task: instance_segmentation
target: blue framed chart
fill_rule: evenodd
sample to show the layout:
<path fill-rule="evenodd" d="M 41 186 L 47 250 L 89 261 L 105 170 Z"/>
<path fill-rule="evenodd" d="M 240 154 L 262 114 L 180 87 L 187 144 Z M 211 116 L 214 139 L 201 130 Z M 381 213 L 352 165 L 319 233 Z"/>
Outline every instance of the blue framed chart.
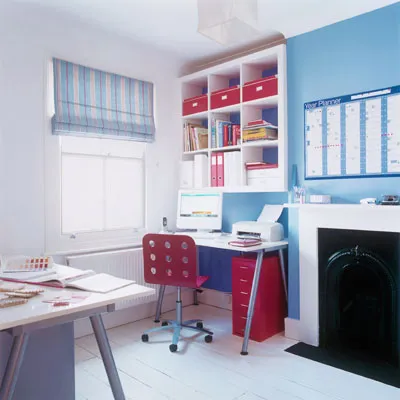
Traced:
<path fill-rule="evenodd" d="M 384 176 L 400 175 L 400 85 L 394 87 L 304 103 L 305 164 L 305 179 L 319 179 Z"/>

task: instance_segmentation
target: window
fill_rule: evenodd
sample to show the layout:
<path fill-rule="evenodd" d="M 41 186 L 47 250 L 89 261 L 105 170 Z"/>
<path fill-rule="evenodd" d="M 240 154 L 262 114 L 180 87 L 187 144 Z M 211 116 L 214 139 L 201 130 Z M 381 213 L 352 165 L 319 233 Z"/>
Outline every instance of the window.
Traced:
<path fill-rule="evenodd" d="M 91 138 L 54 136 L 50 139 L 57 141 L 57 151 L 58 157 L 54 157 L 51 170 L 52 182 L 47 181 L 48 202 L 47 206 L 48 210 L 47 248 L 49 252 L 102 248 L 115 245 L 131 244 L 140 241 L 145 224 L 145 144 L 138 142 Z M 55 188 L 59 196 L 51 195 Z"/>
<path fill-rule="evenodd" d="M 155 127 L 153 107 L 153 83 L 118 75 L 54 58 L 49 64 L 48 84 L 49 102 L 49 126 L 53 134 L 45 134 L 46 236 L 46 249 L 47 253 L 67 252 L 139 244 L 146 225 L 145 192 L 145 142 L 154 142 Z"/>

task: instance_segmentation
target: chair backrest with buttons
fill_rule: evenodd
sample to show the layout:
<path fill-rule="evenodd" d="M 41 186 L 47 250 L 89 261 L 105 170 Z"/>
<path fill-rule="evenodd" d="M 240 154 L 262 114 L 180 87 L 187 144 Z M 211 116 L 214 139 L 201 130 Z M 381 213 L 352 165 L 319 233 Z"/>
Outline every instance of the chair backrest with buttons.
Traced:
<path fill-rule="evenodd" d="M 195 288 L 197 277 L 197 249 L 194 241 L 191 237 L 183 235 L 167 234 L 148 234 L 143 237 L 144 278 L 147 283 Z"/>

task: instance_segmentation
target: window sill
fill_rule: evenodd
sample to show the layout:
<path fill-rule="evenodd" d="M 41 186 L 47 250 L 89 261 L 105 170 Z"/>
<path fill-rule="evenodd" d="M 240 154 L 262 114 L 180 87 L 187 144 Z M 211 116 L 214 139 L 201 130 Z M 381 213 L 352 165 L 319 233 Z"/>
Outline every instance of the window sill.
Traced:
<path fill-rule="evenodd" d="M 81 255 L 91 253 L 98 253 L 112 251 L 125 250 L 130 249 L 141 248 L 143 244 L 139 243 L 131 243 L 133 244 L 117 245 L 113 245 L 98 247 L 83 249 L 70 250 L 51 252 L 46 253 L 47 256 L 64 256 Z"/>

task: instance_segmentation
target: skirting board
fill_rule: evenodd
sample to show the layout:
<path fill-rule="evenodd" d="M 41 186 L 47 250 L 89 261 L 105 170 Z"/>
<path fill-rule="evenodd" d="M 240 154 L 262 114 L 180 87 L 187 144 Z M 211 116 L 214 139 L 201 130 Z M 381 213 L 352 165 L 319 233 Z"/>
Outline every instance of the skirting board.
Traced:
<path fill-rule="evenodd" d="M 208 305 L 228 310 L 232 310 L 232 297 L 231 293 L 227 293 L 215 290 L 209 289 L 201 289 L 201 293 L 198 293 L 198 299 L 199 303 Z"/>
<path fill-rule="evenodd" d="M 152 302 L 143 304 L 133 307 L 120 310 L 107 314 L 103 315 L 104 326 L 108 329 L 134 322 L 139 320 L 155 316 L 156 306 L 157 302 Z M 93 331 L 89 320 L 86 317 L 85 319 L 79 320 L 74 323 L 74 336 L 77 338 L 89 335 L 93 333 Z M 176 305 L 176 291 L 168 294 L 166 290 L 163 302 L 162 311 L 163 313 L 169 311 L 174 310 Z M 193 305 L 193 290 L 182 290 L 182 298 L 183 306 Z"/>
<path fill-rule="evenodd" d="M 294 340 L 301 341 L 301 330 L 300 332 L 301 325 L 300 320 L 289 318 L 285 318 L 285 337 L 289 338 Z"/>

